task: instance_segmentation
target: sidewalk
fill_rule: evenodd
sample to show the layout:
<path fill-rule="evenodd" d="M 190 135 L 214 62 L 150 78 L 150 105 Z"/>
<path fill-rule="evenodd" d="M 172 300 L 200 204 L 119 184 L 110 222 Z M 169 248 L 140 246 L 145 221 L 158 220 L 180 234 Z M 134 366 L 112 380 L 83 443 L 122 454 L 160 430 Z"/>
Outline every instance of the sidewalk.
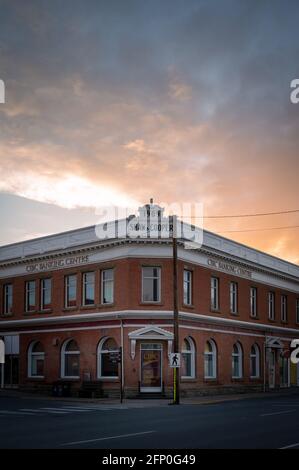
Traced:
<path fill-rule="evenodd" d="M 299 389 L 295 388 L 287 389 L 262 393 L 264 392 L 222 395 L 181 398 L 181 405 L 207 405 L 248 399 L 269 398 L 278 397 L 299 396 Z M 83 403 L 94 403 L 106 405 L 120 405 L 120 399 L 99 398 L 95 399 L 89 398 L 67 397 L 55 397 L 34 393 L 35 394 L 12 390 L 5 389 L 0 391 L 0 398 L 10 398 L 29 399 L 59 401 Z M 138 406 L 143 407 L 164 406 L 172 402 L 171 398 L 157 399 L 123 399 L 123 405 L 127 407 L 133 406 L 134 407 Z"/>

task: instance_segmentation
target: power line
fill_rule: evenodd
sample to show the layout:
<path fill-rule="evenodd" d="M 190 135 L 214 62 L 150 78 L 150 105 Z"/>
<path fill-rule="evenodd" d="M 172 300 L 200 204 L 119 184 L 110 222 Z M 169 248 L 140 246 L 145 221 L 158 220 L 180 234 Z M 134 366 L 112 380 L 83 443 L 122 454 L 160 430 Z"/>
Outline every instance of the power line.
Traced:
<path fill-rule="evenodd" d="M 275 212 L 262 213 L 248 214 L 228 215 L 223 215 L 203 216 L 204 217 L 196 216 L 183 216 L 179 218 L 192 218 L 196 219 L 200 218 L 207 219 L 212 219 L 231 218 L 235 218 L 256 217 L 263 216 L 280 215 L 285 214 L 298 213 L 299 209 L 294 209 L 296 210 L 291 210 Z"/>
<path fill-rule="evenodd" d="M 264 228 L 254 229 L 236 230 L 229 230 L 213 232 L 216 233 L 234 233 L 247 232 L 266 231 L 277 230 L 288 229 L 292 229 L 299 228 L 299 225 L 294 225 L 296 226 L 284 226 L 278 227 Z"/>

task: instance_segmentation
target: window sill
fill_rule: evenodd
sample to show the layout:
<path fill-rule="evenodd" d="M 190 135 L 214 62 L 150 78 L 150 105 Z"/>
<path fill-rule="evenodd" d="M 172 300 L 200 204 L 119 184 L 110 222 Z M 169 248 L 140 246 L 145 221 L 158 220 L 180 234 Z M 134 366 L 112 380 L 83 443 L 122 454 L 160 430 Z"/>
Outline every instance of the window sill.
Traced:
<path fill-rule="evenodd" d="M 196 377 L 181 377 L 181 383 L 196 383 L 197 381 Z"/>
<path fill-rule="evenodd" d="M 96 379 L 100 381 L 111 382 L 109 381 L 113 382 L 117 382 L 119 381 L 119 377 L 99 377 Z"/>
<path fill-rule="evenodd" d="M 80 380 L 80 377 L 78 376 L 72 376 L 68 377 L 60 377 L 60 381 L 75 381 L 73 382 L 78 381 Z"/>
<path fill-rule="evenodd" d="M 218 382 L 217 378 L 204 378 L 203 381 L 205 383 L 210 383 L 214 384 L 218 383 Z"/>
<path fill-rule="evenodd" d="M 77 306 L 73 306 L 75 307 L 65 307 L 61 310 L 64 312 L 70 312 L 78 310 Z"/>
<path fill-rule="evenodd" d="M 53 313 L 53 310 L 51 309 L 43 309 L 36 312 L 39 314 L 49 314 Z"/>
<path fill-rule="evenodd" d="M 113 303 L 102 303 L 98 304 L 98 307 L 101 308 L 109 307 L 113 307 L 115 306 L 115 302 L 111 302 Z"/>
<path fill-rule="evenodd" d="M 220 309 L 216 309 L 210 308 L 210 312 L 213 313 L 221 313 L 221 310 Z"/>
<path fill-rule="evenodd" d="M 30 380 L 35 380 L 40 381 L 45 379 L 45 377 L 43 376 L 28 376 L 27 379 Z"/>
<path fill-rule="evenodd" d="M 23 314 L 23 315 L 28 316 L 33 315 L 38 313 L 38 312 L 37 310 L 33 310 L 31 311 L 25 311 Z"/>
<path fill-rule="evenodd" d="M 87 310 L 94 309 L 96 308 L 96 304 L 91 304 L 87 305 L 82 305 L 80 306 L 80 310 Z"/>
<path fill-rule="evenodd" d="M 250 319 L 254 320 L 258 320 L 261 318 L 257 315 L 250 315 Z"/>
<path fill-rule="evenodd" d="M 196 307 L 192 304 L 183 304 L 182 307 L 184 308 L 193 309 Z"/>
<path fill-rule="evenodd" d="M 147 305 L 151 306 L 154 305 L 163 306 L 164 304 L 162 302 L 158 301 L 157 302 L 153 301 L 144 301 L 140 302 L 140 305 Z"/>

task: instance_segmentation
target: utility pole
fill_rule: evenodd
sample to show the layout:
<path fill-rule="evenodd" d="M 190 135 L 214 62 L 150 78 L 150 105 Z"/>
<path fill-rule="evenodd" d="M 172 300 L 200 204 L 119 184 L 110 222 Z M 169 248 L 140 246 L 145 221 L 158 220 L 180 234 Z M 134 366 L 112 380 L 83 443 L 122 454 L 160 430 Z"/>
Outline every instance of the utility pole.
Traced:
<path fill-rule="evenodd" d="M 172 225 L 173 223 L 172 232 L 173 261 L 173 314 L 173 322 L 174 344 L 174 353 L 179 353 L 179 322 L 178 299 L 178 282 L 177 275 L 178 271 L 177 260 L 177 216 L 174 215 L 172 218 Z M 180 404 L 180 376 L 178 368 L 173 368 L 173 386 L 173 404 Z"/>

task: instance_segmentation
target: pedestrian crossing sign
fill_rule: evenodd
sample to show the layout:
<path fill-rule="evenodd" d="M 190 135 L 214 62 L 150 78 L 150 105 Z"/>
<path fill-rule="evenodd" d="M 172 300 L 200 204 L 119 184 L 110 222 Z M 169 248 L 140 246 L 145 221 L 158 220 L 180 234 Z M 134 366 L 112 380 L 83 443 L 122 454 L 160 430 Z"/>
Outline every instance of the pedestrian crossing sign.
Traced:
<path fill-rule="evenodd" d="M 169 366 L 172 368 L 178 368 L 180 367 L 181 359 L 181 354 L 179 353 L 170 353 L 169 356 Z"/>

